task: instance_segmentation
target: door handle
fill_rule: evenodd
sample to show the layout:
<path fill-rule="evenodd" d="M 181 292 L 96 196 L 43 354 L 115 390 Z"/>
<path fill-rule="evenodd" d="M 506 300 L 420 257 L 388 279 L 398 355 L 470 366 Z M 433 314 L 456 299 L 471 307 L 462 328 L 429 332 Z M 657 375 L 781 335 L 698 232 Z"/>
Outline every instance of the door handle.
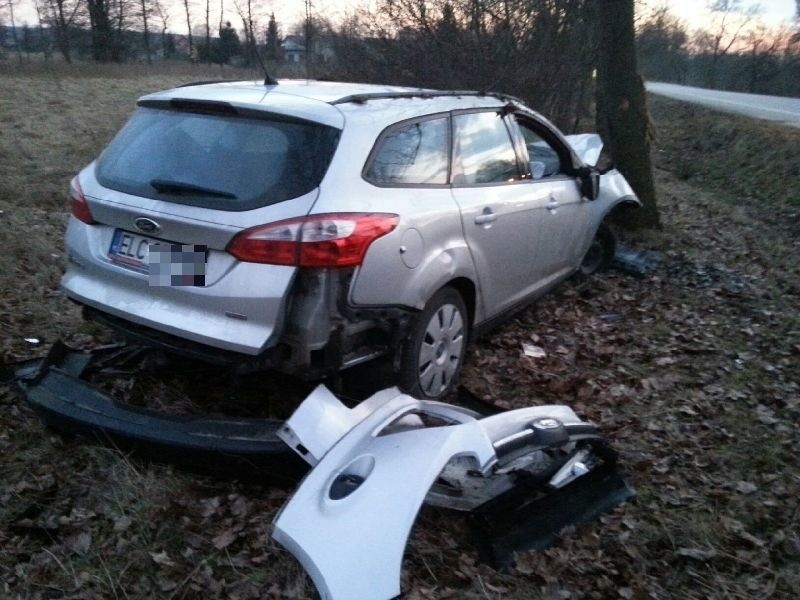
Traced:
<path fill-rule="evenodd" d="M 560 204 L 557 200 L 553 199 L 551 199 L 549 203 L 546 206 L 547 210 L 552 211 L 556 210 L 560 205 Z"/>
<path fill-rule="evenodd" d="M 475 217 L 474 222 L 478 225 L 482 225 L 487 224 L 493 222 L 497 219 L 497 215 L 489 210 L 491 209 L 485 209 L 485 212 Z"/>

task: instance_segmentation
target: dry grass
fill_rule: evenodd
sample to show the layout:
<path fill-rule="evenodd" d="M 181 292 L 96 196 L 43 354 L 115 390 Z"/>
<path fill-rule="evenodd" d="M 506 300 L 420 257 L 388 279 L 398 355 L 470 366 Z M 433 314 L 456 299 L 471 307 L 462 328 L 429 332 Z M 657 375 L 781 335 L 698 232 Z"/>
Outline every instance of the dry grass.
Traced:
<path fill-rule="evenodd" d="M 674 153 L 701 125 L 670 104 L 657 104 L 653 112 L 662 132 L 658 179 L 665 230 L 640 241 L 665 253 L 665 266 L 651 278 L 639 280 L 613 273 L 583 286 L 566 285 L 476 345 L 469 355 L 464 378 L 474 391 L 520 405 L 532 402 L 565 402 L 598 423 L 621 452 L 639 494 L 638 502 L 566 536 L 560 548 L 520 555 L 516 569 L 501 574 L 478 564 L 463 522 L 445 512 L 423 509 L 409 544 L 402 581 L 409 598 L 791 598 L 800 586 L 800 532 L 798 528 L 800 387 L 800 323 L 797 312 L 800 277 L 797 219 L 790 203 L 776 202 L 767 213 L 743 195 L 739 202 L 721 201 L 718 187 L 701 188 L 710 178 L 676 178 Z M 52 435 L 5 386 L 0 386 L 0 596 L 16 598 L 75 597 L 231 597 L 312 598 L 314 590 L 296 562 L 268 538 L 268 524 L 290 491 L 250 484 L 215 481 L 140 462 L 116 452 Z M 83 323 L 59 290 L 67 180 L 99 151 L 131 111 L 136 96 L 199 77 L 190 69 L 157 74 L 80 66 L 69 72 L 50 73 L 40 67 L 0 75 L 0 115 L 0 214 L 5 252 L 0 257 L 0 350 L 5 360 L 31 357 L 58 338 L 90 346 L 104 335 Z M 521 357 L 520 344 L 534 337 L 549 355 L 538 361 Z M 721 167 L 698 156 L 700 170 Z M 283 380 L 267 378 L 264 384 L 284 388 Z M 24 337 L 39 337 L 44 344 L 32 347 Z"/>
<path fill-rule="evenodd" d="M 800 208 L 800 157 L 800 130 L 782 125 L 714 111 L 704 107 L 651 96 L 651 106 L 656 115 L 669 113 L 671 118 L 658 124 L 657 130 L 659 155 L 656 160 L 680 178 L 716 191 L 720 197 L 736 205 L 771 210 L 776 206 L 788 205 L 796 209 Z"/>

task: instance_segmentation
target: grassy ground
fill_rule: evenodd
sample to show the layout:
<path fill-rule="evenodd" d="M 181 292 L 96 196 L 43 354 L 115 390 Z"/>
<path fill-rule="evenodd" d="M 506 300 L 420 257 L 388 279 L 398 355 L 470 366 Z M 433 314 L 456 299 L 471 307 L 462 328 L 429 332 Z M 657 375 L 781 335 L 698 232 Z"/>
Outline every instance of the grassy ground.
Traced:
<path fill-rule="evenodd" d="M 657 144 L 657 181 L 665 229 L 634 240 L 641 247 L 662 251 L 664 264 L 651 277 L 636 279 L 613 272 L 582 285 L 567 284 L 477 344 L 469 353 L 464 380 L 473 391 L 509 405 L 566 402 L 598 425 L 620 451 L 639 498 L 590 526 L 566 534 L 560 546 L 544 552 L 519 554 L 515 569 L 503 574 L 479 564 L 463 521 L 445 512 L 422 509 L 403 563 L 403 588 L 410 598 L 791 598 L 800 586 L 799 474 L 800 344 L 797 182 L 790 178 L 797 157 L 787 153 L 800 142 L 800 133 L 659 100 L 652 107 L 661 136 Z M 269 539 L 268 525 L 291 490 L 252 484 L 217 481 L 138 462 L 115 451 L 61 438 L 42 428 L 34 415 L 4 386 L 0 391 L 0 597 L 175 597 L 313 597 L 313 587 L 293 558 Z M 189 71 L 162 75 L 82 71 L 56 76 L 45 71 L 0 74 L 0 204 L 4 251 L 0 257 L 0 351 L 6 361 L 39 355 L 56 339 L 90 347 L 104 334 L 82 322 L 57 287 L 64 264 L 62 246 L 67 180 L 102 148 L 130 112 L 136 95 L 206 75 Z M 769 148 L 772 158 L 753 170 L 749 143 L 760 140 L 755 147 Z M 521 342 L 534 341 L 548 352 L 543 360 L 522 357 Z M 287 393 L 298 391 L 283 379 L 264 377 L 261 385 Z"/>

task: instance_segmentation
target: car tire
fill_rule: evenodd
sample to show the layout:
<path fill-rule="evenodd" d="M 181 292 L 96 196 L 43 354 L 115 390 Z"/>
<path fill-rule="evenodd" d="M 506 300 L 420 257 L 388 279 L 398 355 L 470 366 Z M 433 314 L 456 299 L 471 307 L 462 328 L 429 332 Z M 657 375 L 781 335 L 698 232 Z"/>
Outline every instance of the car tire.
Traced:
<path fill-rule="evenodd" d="M 431 297 L 420 314 L 401 349 L 400 368 L 398 375 L 398 384 L 402 391 L 416 398 L 426 400 L 441 400 L 453 388 L 458 378 L 465 354 L 469 335 L 469 315 L 463 299 L 457 290 L 451 287 L 444 287 Z"/>
<path fill-rule="evenodd" d="M 602 223 L 599 227 L 589 247 L 582 260 L 579 270 L 580 274 L 584 276 L 588 276 L 606 269 L 611 265 L 616 249 L 616 237 L 610 227 L 606 223 Z"/>

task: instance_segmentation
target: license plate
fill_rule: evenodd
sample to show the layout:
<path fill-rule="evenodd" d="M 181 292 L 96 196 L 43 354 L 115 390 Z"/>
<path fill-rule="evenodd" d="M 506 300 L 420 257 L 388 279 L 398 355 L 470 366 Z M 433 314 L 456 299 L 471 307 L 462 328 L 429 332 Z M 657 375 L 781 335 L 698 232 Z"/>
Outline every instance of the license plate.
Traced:
<path fill-rule="evenodd" d="M 162 241 L 157 241 L 143 236 L 118 229 L 114 234 L 108 256 L 114 262 L 120 263 L 149 275 L 149 285 L 154 286 L 205 286 L 205 269 L 207 257 L 207 245 L 184 245 Z"/>
<path fill-rule="evenodd" d="M 117 229 L 114 234 L 108 254 L 110 260 L 132 267 L 144 273 L 149 271 L 148 266 L 149 246 L 158 242 L 140 235 Z"/>

